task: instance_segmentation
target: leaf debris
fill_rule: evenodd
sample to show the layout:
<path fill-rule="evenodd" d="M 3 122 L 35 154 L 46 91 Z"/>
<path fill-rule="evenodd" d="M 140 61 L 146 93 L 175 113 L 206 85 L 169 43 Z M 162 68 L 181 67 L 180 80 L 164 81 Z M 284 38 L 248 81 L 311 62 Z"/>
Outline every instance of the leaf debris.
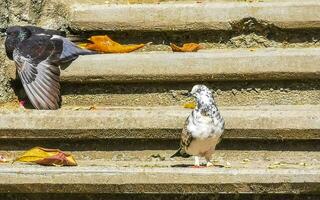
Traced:
<path fill-rule="evenodd" d="M 200 49 L 202 48 L 199 44 L 193 43 L 187 43 L 182 45 L 184 46 L 180 47 L 172 43 L 170 43 L 170 46 L 174 52 L 196 52 Z"/>
<path fill-rule="evenodd" d="M 77 164 L 75 160 L 71 154 L 68 154 L 58 149 L 50 149 L 39 147 L 35 147 L 27 151 L 21 156 L 13 161 L 16 162 L 20 162 L 35 163 L 40 165 L 51 166 L 76 166 Z"/>
<path fill-rule="evenodd" d="M 123 45 L 116 42 L 106 35 L 99 35 L 95 36 L 91 36 L 88 40 L 92 43 L 84 43 L 77 45 L 82 48 L 99 52 L 104 53 L 128 53 L 136 50 L 141 48 L 145 46 L 145 44 L 129 45 Z"/>

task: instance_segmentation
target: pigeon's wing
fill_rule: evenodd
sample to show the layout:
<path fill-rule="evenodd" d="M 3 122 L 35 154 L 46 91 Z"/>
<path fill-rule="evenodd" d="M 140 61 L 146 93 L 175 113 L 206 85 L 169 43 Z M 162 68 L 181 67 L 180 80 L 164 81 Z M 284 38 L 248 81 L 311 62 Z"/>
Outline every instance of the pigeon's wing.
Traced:
<path fill-rule="evenodd" d="M 17 66 L 17 71 L 27 95 L 28 95 L 29 99 L 35 108 L 40 109 L 58 109 L 60 100 L 60 70 L 58 66 L 55 62 L 51 62 L 50 58 L 55 56 L 53 54 L 55 53 L 54 46 L 50 40 L 50 38 L 45 36 L 33 36 L 26 40 L 21 42 L 19 46 L 15 49 L 14 54 L 14 60 Z"/>
<path fill-rule="evenodd" d="M 32 34 L 40 34 L 55 35 L 66 36 L 66 33 L 62 31 L 50 29 L 44 29 L 39 27 L 33 26 L 23 26 L 26 28 L 31 31 Z"/>
<path fill-rule="evenodd" d="M 59 63 L 63 63 L 72 61 L 76 59 L 80 55 L 85 55 L 96 54 L 96 52 L 91 51 L 83 49 L 80 48 L 73 43 L 69 40 L 68 39 L 57 35 L 53 35 L 53 36 L 51 39 L 55 47 L 56 51 L 58 51 L 60 55 L 58 58 L 59 59 Z"/>
<path fill-rule="evenodd" d="M 186 152 L 186 148 L 190 145 L 193 139 L 192 134 L 188 131 L 187 126 L 189 122 L 189 116 L 186 121 L 182 131 L 181 134 L 180 147 L 171 157 L 171 158 L 176 157 L 182 157 L 187 158 L 191 156 Z"/>
<path fill-rule="evenodd" d="M 190 131 L 188 131 L 187 126 L 189 122 L 189 116 L 186 121 L 182 131 L 181 134 L 181 138 L 180 147 L 183 149 L 189 146 L 191 143 L 193 139 L 192 135 Z"/>

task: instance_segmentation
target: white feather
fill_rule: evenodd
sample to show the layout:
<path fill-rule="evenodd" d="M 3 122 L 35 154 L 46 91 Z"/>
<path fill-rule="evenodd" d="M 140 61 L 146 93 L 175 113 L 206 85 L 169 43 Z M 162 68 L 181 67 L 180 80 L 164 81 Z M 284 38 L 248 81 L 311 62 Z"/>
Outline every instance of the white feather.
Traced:
<path fill-rule="evenodd" d="M 194 109 L 188 119 L 187 125 L 187 129 L 191 134 L 193 139 L 188 147 L 186 148 L 186 152 L 191 155 L 200 156 L 205 156 L 206 158 L 210 158 L 224 130 L 224 121 L 222 117 L 220 119 L 220 114 L 217 115 L 216 113 L 219 112 L 213 101 L 212 94 L 208 91 L 205 90 L 197 93 L 196 92 L 196 96 L 198 104 L 196 109 Z M 202 109 L 206 109 L 207 114 L 203 115 L 204 110 Z M 218 118 L 215 116 L 219 116 Z"/>

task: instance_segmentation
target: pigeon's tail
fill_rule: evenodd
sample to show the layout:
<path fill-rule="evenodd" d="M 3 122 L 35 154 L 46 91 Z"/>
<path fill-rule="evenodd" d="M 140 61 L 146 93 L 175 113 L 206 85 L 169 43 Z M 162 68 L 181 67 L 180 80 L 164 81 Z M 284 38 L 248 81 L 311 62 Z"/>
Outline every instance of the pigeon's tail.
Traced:
<path fill-rule="evenodd" d="M 60 58 L 59 62 L 62 63 L 67 63 L 76 59 L 80 56 L 85 55 L 91 55 L 98 54 L 98 52 L 87 50 L 79 48 L 75 47 L 77 48 L 75 48 L 71 51 L 64 51 L 60 57 Z"/>
<path fill-rule="evenodd" d="M 176 153 L 173 154 L 170 158 L 176 157 L 180 157 L 187 158 L 191 156 L 192 155 L 187 154 L 182 148 L 179 148 Z"/>
<path fill-rule="evenodd" d="M 172 158 L 177 157 L 181 157 L 180 151 L 182 149 L 177 150 L 179 151 L 175 151 L 177 152 L 175 153 L 171 156 L 169 157 Z"/>
<path fill-rule="evenodd" d="M 88 55 L 101 54 L 99 52 L 88 50 L 79 48 L 77 51 L 77 55 Z"/>
<path fill-rule="evenodd" d="M 79 47 L 75 44 L 71 42 L 66 38 L 57 35 L 53 35 L 51 39 L 54 43 L 55 45 L 55 49 L 60 50 L 59 63 L 66 63 L 74 60 L 78 58 L 78 56 L 83 55 L 87 55 L 98 54 L 98 52 L 92 51 L 85 49 L 83 49 Z"/>

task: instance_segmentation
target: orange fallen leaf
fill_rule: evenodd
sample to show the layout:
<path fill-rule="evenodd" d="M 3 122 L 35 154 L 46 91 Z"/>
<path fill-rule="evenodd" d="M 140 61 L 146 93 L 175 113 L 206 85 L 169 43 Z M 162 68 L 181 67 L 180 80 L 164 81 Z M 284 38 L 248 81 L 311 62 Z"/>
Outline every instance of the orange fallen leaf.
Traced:
<path fill-rule="evenodd" d="M 126 53 L 134 51 L 141 48 L 145 46 L 144 44 L 132 45 L 122 45 L 112 40 L 106 35 L 100 35 L 98 36 L 91 36 L 88 40 L 92 42 L 93 43 L 85 43 L 78 45 L 79 47 L 99 52 L 106 53 Z"/>
<path fill-rule="evenodd" d="M 199 50 L 200 48 L 201 50 L 201 46 L 199 44 L 193 43 L 187 43 L 185 44 L 181 47 L 178 46 L 172 43 L 170 43 L 170 46 L 174 52 L 195 52 Z"/>
<path fill-rule="evenodd" d="M 49 166 L 76 166 L 77 164 L 75 160 L 72 155 L 65 153 L 62 151 L 58 149 L 48 149 L 40 147 L 34 147 L 26 152 L 20 157 L 13 161 L 35 163 L 37 164 Z"/>

